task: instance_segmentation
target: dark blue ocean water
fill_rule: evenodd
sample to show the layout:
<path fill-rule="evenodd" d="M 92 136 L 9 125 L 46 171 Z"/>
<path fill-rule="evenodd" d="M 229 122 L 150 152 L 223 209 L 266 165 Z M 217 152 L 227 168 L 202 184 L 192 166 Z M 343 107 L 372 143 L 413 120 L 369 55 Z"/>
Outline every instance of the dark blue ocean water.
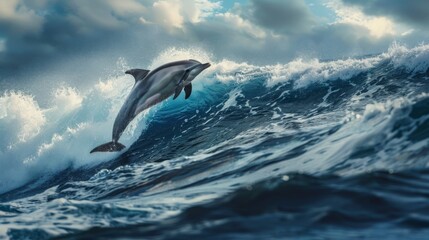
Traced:
<path fill-rule="evenodd" d="M 257 66 L 229 61 L 212 61 L 212 68 L 195 80 L 193 93 L 187 101 L 182 95 L 176 100 L 170 99 L 146 112 L 133 122 L 121 141 L 129 147 L 121 153 L 89 155 L 89 150 L 109 139 L 113 120 L 132 84 L 132 80 L 121 75 L 126 66 L 118 68 L 111 78 L 102 80 L 90 91 L 84 92 L 69 88 L 58 89 L 51 106 L 42 106 L 32 97 L 20 92 L 6 92 L 0 99 L 7 106 L 18 104 L 34 114 L 31 122 L 17 110 L 5 106 L 0 112 L 1 139 L 0 154 L 0 238 L 23 239 L 112 239 L 116 238 L 185 239 L 428 239 L 429 232 L 429 44 L 410 49 L 394 45 L 386 53 L 367 57 L 327 61 L 297 59 L 289 63 L 270 66 Z M 199 53 L 185 52 L 176 56 L 198 58 Z"/>

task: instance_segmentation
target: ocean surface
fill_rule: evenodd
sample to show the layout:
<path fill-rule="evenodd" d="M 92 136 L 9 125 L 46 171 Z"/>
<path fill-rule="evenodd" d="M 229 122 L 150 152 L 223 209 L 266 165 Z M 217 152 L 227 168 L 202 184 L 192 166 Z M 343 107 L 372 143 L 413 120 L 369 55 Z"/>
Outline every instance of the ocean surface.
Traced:
<path fill-rule="evenodd" d="M 56 89 L 44 105 L 29 93 L 10 89 L 0 94 L 0 239 L 113 239 L 117 238 L 186 239 L 429 239 L 429 44 L 410 48 L 394 43 L 386 52 L 376 55 L 334 60 L 301 59 L 269 66 L 258 66 L 227 60 L 213 60 L 209 54 L 199 50 L 170 48 L 154 59 L 148 69 L 173 60 L 194 58 L 202 62 L 211 62 L 212 66 L 194 80 L 192 96 L 185 101 L 183 94 L 175 101 L 171 98 L 144 112 L 132 122 L 120 140 L 128 148 L 119 153 L 89 153 L 92 148 L 110 140 L 113 122 L 135 80 L 122 73 L 129 68 L 126 58 L 121 58 L 109 78 L 101 79 L 86 91 L 65 86 Z"/>

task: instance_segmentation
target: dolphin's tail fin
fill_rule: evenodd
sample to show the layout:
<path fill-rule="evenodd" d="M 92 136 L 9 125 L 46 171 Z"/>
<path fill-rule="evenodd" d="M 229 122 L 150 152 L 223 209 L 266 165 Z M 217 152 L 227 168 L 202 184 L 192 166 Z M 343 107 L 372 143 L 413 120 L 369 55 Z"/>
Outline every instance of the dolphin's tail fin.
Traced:
<path fill-rule="evenodd" d="M 122 144 L 118 142 L 113 142 L 113 141 L 101 145 L 93 149 L 90 153 L 97 152 L 111 152 L 120 151 L 126 147 Z"/>

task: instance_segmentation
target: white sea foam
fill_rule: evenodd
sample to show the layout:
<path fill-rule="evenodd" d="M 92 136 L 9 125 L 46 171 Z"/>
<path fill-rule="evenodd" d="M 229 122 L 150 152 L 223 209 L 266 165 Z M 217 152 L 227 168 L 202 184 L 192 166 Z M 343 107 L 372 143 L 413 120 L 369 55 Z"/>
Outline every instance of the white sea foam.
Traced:
<path fill-rule="evenodd" d="M 220 111 L 222 111 L 234 106 L 237 106 L 237 98 L 240 97 L 244 97 L 244 96 L 239 89 L 234 89 L 229 93 L 229 97 L 225 103 L 223 103 L 223 105 Z"/>
<path fill-rule="evenodd" d="M 65 87 L 55 90 L 49 106 L 45 108 L 41 108 L 31 95 L 19 92 L 6 92 L 0 98 L 0 168 L 5 170 L 0 176 L 0 193 L 17 187 L 35 178 L 45 177 L 45 178 L 69 167 L 76 168 L 94 165 L 107 160 L 112 159 L 120 153 L 89 154 L 90 150 L 96 146 L 111 140 L 111 133 L 114 119 L 125 98 L 133 84 L 132 78 L 121 76 L 102 81 L 97 84 L 85 95 L 80 94 L 76 89 Z M 121 142 L 128 147 L 137 139 L 145 125 L 145 121 L 141 120 L 148 111 L 132 122 L 131 126 L 124 132 Z"/>
<path fill-rule="evenodd" d="M 245 63 L 237 63 L 232 61 L 224 60 L 214 64 L 212 71 L 214 71 L 218 80 L 223 81 L 245 81 L 251 79 L 259 75 L 263 75 L 267 77 L 266 83 L 268 87 L 272 87 L 278 84 L 293 81 L 295 88 L 304 88 L 316 83 L 323 83 L 334 80 L 347 80 L 371 69 L 384 62 L 390 62 L 396 68 L 403 68 L 412 73 L 426 72 L 429 67 L 429 45 L 422 45 L 412 48 L 408 48 L 402 45 L 395 43 L 386 52 L 375 56 L 363 58 L 352 58 L 329 61 L 321 61 L 317 59 L 304 59 L 300 58 L 285 64 L 281 64 L 262 66 L 256 66 Z"/>
<path fill-rule="evenodd" d="M 396 68 L 402 67 L 409 71 L 413 73 L 419 73 L 427 71 L 429 67 L 429 44 L 424 45 L 424 44 L 418 46 L 410 49 L 404 46 L 397 43 L 393 43 L 387 52 L 381 55 L 383 58 L 390 59 Z"/>
<path fill-rule="evenodd" d="M 42 128 L 46 122 L 45 116 L 32 96 L 26 95 L 20 92 L 9 92 L 0 97 L 0 122 L 2 126 L 0 137 L 0 149 L 4 150 L 12 148 L 16 144 L 28 141 L 38 135 Z"/>

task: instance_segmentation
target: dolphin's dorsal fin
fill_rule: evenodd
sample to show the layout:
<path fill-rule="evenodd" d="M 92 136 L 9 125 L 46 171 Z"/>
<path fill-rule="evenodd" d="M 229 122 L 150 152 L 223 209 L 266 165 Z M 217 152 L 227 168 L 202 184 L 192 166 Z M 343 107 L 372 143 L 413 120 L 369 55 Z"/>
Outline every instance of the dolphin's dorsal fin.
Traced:
<path fill-rule="evenodd" d="M 136 82 L 145 78 L 150 71 L 151 70 L 139 69 L 132 69 L 127 71 L 124 73 L 132 75 L 135 79 Z"/>

